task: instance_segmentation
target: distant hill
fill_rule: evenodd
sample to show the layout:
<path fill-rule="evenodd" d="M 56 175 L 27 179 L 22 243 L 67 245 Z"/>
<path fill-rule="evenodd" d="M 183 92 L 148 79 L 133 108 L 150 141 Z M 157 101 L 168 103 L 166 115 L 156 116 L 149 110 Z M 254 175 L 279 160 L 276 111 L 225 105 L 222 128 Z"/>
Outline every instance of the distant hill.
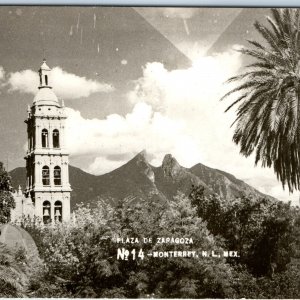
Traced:
<path fill-rule="evenodd" d="M 201 185 L 205 187 L 207 193 L 216 193 L 228 200 L 243 194 L 252 195 L 255 197 L 271 197 L 263 194 L 254 188 L 230 174 L 219 170 L 210 168 L 200 163 L 190 168 L 185 168 L 179 165 L 175 158 L 168 154 L 164 157 L 161 167 L 154 167 L 147 162 L 146 155 L 144 150 L 124 165 L 106 174 L 97 176 L 87 173 L 78 168 L 71 166 L 69 167 L 70 181 L 73 191 L 71 193 L 71 205 L 73 209 L 77 203 L 89 203 L 93 206 L 100 198 L 102 199 L 113 202 L 127 198 L 148 200 L 150 199 L 167 202 L 173 198 L 178 192 L 182 192 L 187 195 L 190 193 L 192 185 Z M 25 168 L 16 168 L 10 172 L 12 179 L 13 188 L 17 188 L 19 184 L 24 189 L 26 172 Z"/>

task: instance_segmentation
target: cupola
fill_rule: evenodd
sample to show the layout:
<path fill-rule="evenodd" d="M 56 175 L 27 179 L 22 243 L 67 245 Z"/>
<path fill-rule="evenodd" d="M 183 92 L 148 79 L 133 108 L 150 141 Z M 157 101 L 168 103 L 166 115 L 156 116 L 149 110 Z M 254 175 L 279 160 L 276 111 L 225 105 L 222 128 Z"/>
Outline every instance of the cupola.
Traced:
<path fill-rule="evenodd" d="M 46 63 L 46 59 L 43 59 L 43 62 L 38 72 L 39 74 L 39 78 L 40 82 L 39 86 L 39 90 L 35 97 L 33 101 L 33 105 L 53 105 L 59 107 L 60 107 L 59 102 L 57 97 L 53 91 L 51 85 L 50 87 L 51 69 Z"/>

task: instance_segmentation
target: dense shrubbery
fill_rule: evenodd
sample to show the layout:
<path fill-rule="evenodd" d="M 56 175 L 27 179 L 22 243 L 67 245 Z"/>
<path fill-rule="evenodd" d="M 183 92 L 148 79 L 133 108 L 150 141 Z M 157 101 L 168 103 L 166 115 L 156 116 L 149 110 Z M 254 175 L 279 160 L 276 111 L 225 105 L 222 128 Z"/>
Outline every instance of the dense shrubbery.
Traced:
<path fill-rule="evenodd" d="M 298 298 L 300 294 L 299 247 L 300 218 L 298 211 L 287 204 L 265 199 L 257 200 L 245 197 L 226 202 L 222 201 L 218 196 L 204 196 L 202 188 L 195 186 L 189 198 L 179 194 L 167 207 L 154 202 L 142 202 L 132 205 L 127 201 L 115 208 L 99 204 L 99 208 L 79 207 L 76 212 L 76 223 L 42 227 L 27 221 L 22 225 L 30 232 L 37 243 L 41 257 L 45 263 L 42 274 L 30 280 L 30 295 L 37 297 L 122 297 L 199 298 Z M 153 258 L 146 255 L 149 251 L 158 250 L 176 250 L 239 250 L 241 258 Z M 153 243 L 145 244 L 141 243 L 129 245 L 117 244 L 114 240 L 115 236 L 136 238 L 153 237 L 193 237 L 194 245 L 161 245 Z M 145 255 L 144 259 L 117 260 L 117 248 L 124 247 L 130 250 L 143 248 Z"/>
<path fill-rule="evenodd" d="M 228 201 L 224 201 L 217 195 L 205 196 L 203 187 L 194 187 L 190 195 L 191 202 L 197 209 L 197 214 L 203 218 L 207 223 L 207 227 L 214 236 L 219 236 L 223 239 L 225 248 L 231 248 L 238 249 L 241 256 L 239 260 L 228 259 L 228 261 L 235 271 L 235 279 L 232 286 L 241 297 L 252 298 L 299 298 L 300 294 L 300 218 L 299 209 L 290 206 L 290 204 L 264 198 L 258 199 L 245 196 Z"/>
<path fill-rule="evenodd" d="M 24 297 L 28 296 L 28 287 L 31 280 L 34 280 L 34 278 L 38 278 L 43 272 L 43 265 L 40 259 L 25 252 L 25 250 L 21 248 L 12 249 L 1 243 L 0 244 L 0 297 Z"/>
<path fill-rule="evenodd" d="M 289 205 L 291 204 L 265 198 L 257 199 L 245 196 L 228 201 L 222 201 L 218 195 L 205 196 L 203 187 L 194 187 L 190 195 L 191 203 L 196 206 L 198 216 L 202 217 L 207 223 L 207 227 L 214 236 L 221 236 L 224 238 L 225 246 L 230 249 L 237 249 L 241 257 L 239 263 L 246 266 L 251 273 L 258 276 L 272 276 L 274 272 L 280 272 L 286 270 L 287 265 L 299 250 L 299 244 L 300 240 L 295 231 L 300 229 L 299 222 L 299 211 Z"/>
<path fill-rule="evenodd" d="M 58 286 L 67 293 L 79 297 L 150 297 L 224 297 L 234 293 L 230 286 L 231 269 L 224 259 L 207 258 L 203 259 L 183 258 L 155 259 L 146 255 L 149 250 L 172 250 L 176 248 L 195 250 L 218 250 L 220 246 L 206 228 L 205 224 L 196 214 L 196 209 L 192 207 L 189 200 L 182 195 L 178 195 L 167 209 L 159 204 L 148 202 L 137 204 L 133 208 L 125 202 L 122 206 L 114 209 L 106 206 L 101 206 L 93 210 L 81 206 L 76 213 L 76 224 L 57 224 L 53 227 L 37 228 L 27 223 L 23 226 L 29 230 L 37 241 L 41 255 L 48 267 L 47 275 L 51 278 L 56 278 Z M 145 254 L 144 259 L 130 260 L 117 260 L 117 248 L 125 247 L 112 241 L 116 235 L 122 237 L 138 237 L 141 243 L 125 246 L 129 250 L 143 248 Z M 143 237 L 152 237 L 154 241 L 157 236 L 193 237 L 194 244 L 181 246 L 174 245 L 145 244 L 141 242 Z M 36 292 L 36 296 L 40 296 L 39 288 Z M 55 291 L 51 296 L 56 296 Z"/>
<path fill-rule="evenodd" d="M 11 209 L 15 208 L 15 202 L 13 197 L 11 193 L 12 189 L 10 181 L 11 179 L 4 167 L 3 163 L 1 161 L 0 164 L 0 224 L 9 222 L 11 219 Z"/>

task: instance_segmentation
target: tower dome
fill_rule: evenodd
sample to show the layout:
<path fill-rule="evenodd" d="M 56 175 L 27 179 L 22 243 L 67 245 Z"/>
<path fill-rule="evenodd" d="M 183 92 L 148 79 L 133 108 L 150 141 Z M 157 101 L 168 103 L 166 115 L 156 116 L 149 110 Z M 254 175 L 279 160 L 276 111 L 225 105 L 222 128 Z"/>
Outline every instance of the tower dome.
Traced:
<path fill-rule="evenodd" d="M 33 103 L 35 105 L 52 105 L 59 106 L 58 98 L 57 97 L 51 88 L 50 87 L 48 88 L 40 88 L 38 92 L 34 98 Z"/>

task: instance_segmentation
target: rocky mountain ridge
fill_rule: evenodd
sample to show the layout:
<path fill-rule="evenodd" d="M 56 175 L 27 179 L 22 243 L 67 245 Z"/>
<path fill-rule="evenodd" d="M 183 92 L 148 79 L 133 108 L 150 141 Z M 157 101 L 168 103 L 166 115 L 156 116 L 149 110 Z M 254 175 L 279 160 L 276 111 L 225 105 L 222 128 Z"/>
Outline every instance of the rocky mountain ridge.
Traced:
<path fill-rule="evenodd" d="M 108 173 L 97 176 L 87 173 L 76 167 L 70 166 L 70 182 L 73 190 L 71 194 L 71 205 L 73 209 L 79 203 L 89 203 L 93 205 L 101 198 L 114 204 L 127 198 L 149 200 L 149 199 L 166 202 L 172 200 L 177 193 L 181 192 L 187 195 L 190 193 L 192 185 L 200 185 L 204 186 L 207 193 L 216 193 L 227 200 L 243 195 L 241 194 L 252 195 L 255 197 L 271 197 L 263 194 L 254 188 L 230 174 L 219 170 L 210 168 L 200 163 L 190 168 L 185 168 L 181 166 L 174 157 L 170 154 L 165 155 L 161 166 L 157 167 L 152 166 L 147 160 L 145 151 L 142 151 L 124 165 Z M 26 172 L 25 168 L 16 168 L 10 172 L 14 189 L 20 185 L 24 188 Z"/>

